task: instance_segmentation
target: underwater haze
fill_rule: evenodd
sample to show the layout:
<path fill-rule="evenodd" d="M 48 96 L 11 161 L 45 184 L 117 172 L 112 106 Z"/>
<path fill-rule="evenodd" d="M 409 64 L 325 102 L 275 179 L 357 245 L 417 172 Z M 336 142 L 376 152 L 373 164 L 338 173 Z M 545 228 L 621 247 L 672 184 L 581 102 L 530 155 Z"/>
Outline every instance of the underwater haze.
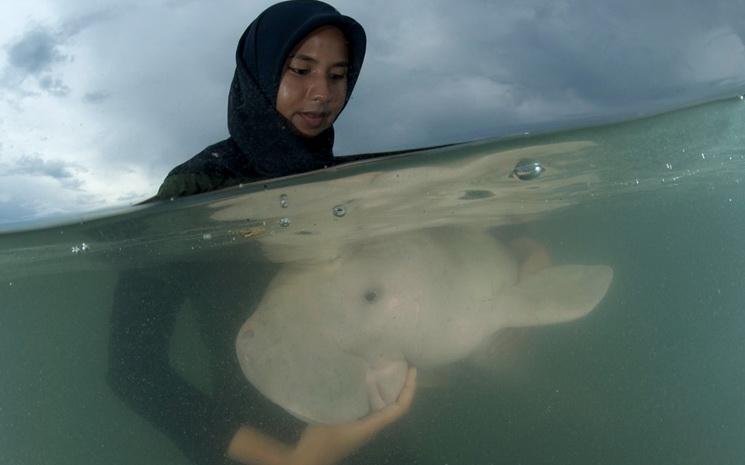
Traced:
<path fill-rule="evenodd" d="M 501 328 L 476 352 L 430 371 L 423 370 L 410 412 L 343 463 L 490 464 L 745 464 L 745 246 L 745 101 L 738 96 L 658 115 L 609 125 L 461 144 L 360 162 L 306 174 L 240 186 L 215 193 L 71 219 L 61 224 L 8 225 L 0 236 L 0 464 L 189 464 L 201 459 L 196 443 L 214 447 L 220 441 L 181 408 L 195 399 L 218 399 L 245 421 L 282 440 L 293 441 L 302 423 L 249 385 L 235 359 L 235 338 L 245 321 L 287 266 L 321 267 L 361 246 L 447 229 L 454 241 L 468 241 L 468 231 L 481 230 L 500 243 L 524 236 L 546 246 L 554 264 L 607 265 L 614 277 L 602 301 L 585 316 L 556 324 Z M 320 294 L 333 297 L 346 310 L 345 289 L 319 285 L 302 291 L 298 311 Z M 398 263 L 385 261 L 351 278 L 376 286 Z M 523 160 L 540 163 L 546 171 L 534 179 L 522 180 L 510 173 Z M 452 293 L 482 277 L 481 273 L 451 278 Z M 414 262 L 421 269 L 451 265 L 435 257 Z M 425 282 L 411 292 L 444 292 Z M 157 318 L 169 312 L 159 333 Z M 444 349 L 455 341 L 443 337 Z M 189 290 L 187 298 L 172 289 Z"/>

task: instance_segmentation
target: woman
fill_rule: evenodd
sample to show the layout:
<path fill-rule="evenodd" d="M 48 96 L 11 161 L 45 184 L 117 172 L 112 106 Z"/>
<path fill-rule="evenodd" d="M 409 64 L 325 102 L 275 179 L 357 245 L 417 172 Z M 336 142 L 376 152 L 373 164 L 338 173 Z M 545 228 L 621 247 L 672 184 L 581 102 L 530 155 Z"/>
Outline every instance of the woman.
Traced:
<path fill-rule="evenodd" d="M 334 138 L 333 123 L 348 101 L 357 80 L 365 54 L 366 38 L 363 28 L 351 18 L 339 14 L 333 7 L 315 0 L 296 0 L 276 4 L 265 11 L 249 26 L 240 39 L 236 54 L 237 65 L 229 96 L 228 115 L 229 138 L 207 148 L 190 160 L 170 171 L 155 197 L 161 199 L 196 194 L 256 180 L 294 174 L 322 168 L 338 163 L 332 153 Z"/>
<path fill-rule="evenodd" d="M 234 378 L 220 386 L 236 386 L 240 372 L 232 348 L 240 323 L 226 313 L 245 304 L 245 278 L 241 283 L 225 281 L 228 273 L 210 274 L 201 267 L 178 264 L 167 269 L 129 271 L 121 274 L 115 294 L 110 349 L 110 385 L 124 401 L 170 437 L 194 463 L 219 463 L 225 455 L 234 461 L 250 464 L 330 464 L 340 461 L 409 409 L 415 386 L 415 371 L 411 370 L 397 402 L 351 424 L 328 426 L 316 425 L 305 428 L 295 446 L 289 446 L 243 423 L 247 421 L 262 422 L 263 418 L 244 418 L 246 410 L 235 406 L 250 398 L 257 405 L 263 402 L 255 396 L 218 392 L 213 398 L 192 386 L 169 365 L 168 344 L 178 314 L 186 297 L 199 301 L 205 294 L 220 296 L 221 302 L 200 302 L 206 320 L 223 322 L 221 329 L 206 329 L 218 341 L 212 349 Z M 334 136 L 333 123 L 348 101 L 359 74 L 365 51 L 365 32 L 357 22 L 324 3 L 313 0 L 294 0 L 273 5 L 258 16 L 241 37 L 236 54 L 237 65 L 230 92 L 228 114 L 229 138 L 211 146 L 169 173 L 154 199 L 164 199 L 201 193 L 242 183 L 318 169 L 337 163 L 332 154 Z M 248 408 L 255 414 L 268 409 L 264 406 Z M 258 289 L 268 278 L 259 277 Z"/>

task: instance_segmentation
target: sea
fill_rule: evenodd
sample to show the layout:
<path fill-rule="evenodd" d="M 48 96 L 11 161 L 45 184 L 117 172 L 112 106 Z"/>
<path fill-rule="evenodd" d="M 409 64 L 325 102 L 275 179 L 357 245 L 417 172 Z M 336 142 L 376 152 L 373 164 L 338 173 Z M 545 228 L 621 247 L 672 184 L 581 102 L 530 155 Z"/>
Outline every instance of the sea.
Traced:
<path fill-rule="evenodd" d="M 132 389 L 159 382 L 159 369 L 137 371 L 157 359 L 207 398 L 224 399 L 212 365 L 232 368 L 234 360 L 216 360 L 221 342 L 231 348 L 241 325 L 268 289 L 293 294 L 300 312 L 332 294 L 342 309 L 357 309 L 333 283 L 293 289 L 272 281 L 285 266 L 323 267 L 371 242 L 381 243 L 447 229 L 453 242 L 477 229 L 500 243 L 527 237 L 547 250 L 552 264 L 607 265 L 614 277 L 603 299 L 585 316 L 554 324 L 498 328 L 477 352 L 420 375 L 411 409 L 348 459 L 350 463 L 412 463 L 450 465 L 625 464 L 745 464 L 745 101 L 739 95 L 670 111 L 606 124 L 535 134 L 521 134 L 381 157 L 294 176 L 241 185 L 213 193 L 55 219 L 5 225 L 0 228 L 0 465 L 184 464 L 199 463 L 166 428 L 112 387 L 114 364 Z M 482 278 L 456 257 L 451 263 L 439 256 L 411 258 L 419 269 L 460 267 L 446 286 L 421 281 L 402 292 L 447 294 Z M 148 291 L 171 303 L 167 330 L 143 339 L 136 328 L 150 328 L 148 317 L 124 327 L 115 322 L 159 303 Z M 346 276 L 347 282 L 378 283 L 396 272 L 397 260 Z M 219 305 L 206 310 L 201 302 L 225 302 L 225 294 L 239 300 L 228 319 Z M 132 297 L 126 275 L 153 278 Z M 165 289 L 176 281 L 199 298 L 183 299 Z M 206 425 L 177 424 L 175 429 L 211 437 Z M 188 410 L 191 404 L 180 390 L 164 396 Z M 204 335 L 212 327 L 204 318 L 219 320 L 224 331 Z M 244 422 L 261 426 L 265 420 L 248 416 Z M 206 341 L 224 333 L 230 337 L 215 344 Z M 199 417 L 175 415 L 170 424 Z M 159 398 L 151 398 L 150 409 L 158 410 Z M 460 305 L 447 309 L 457 318 Z M 442 337 L 444 349 L 454 341 Z"/>

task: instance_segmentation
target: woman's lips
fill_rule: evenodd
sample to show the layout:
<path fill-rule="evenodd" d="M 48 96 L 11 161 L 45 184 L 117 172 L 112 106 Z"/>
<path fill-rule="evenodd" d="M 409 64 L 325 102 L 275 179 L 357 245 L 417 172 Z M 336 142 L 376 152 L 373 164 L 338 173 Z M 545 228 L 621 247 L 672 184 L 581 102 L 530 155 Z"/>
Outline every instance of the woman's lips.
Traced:
<path fill-rule="evenodd" d="M 313 128 L 319 127 L 323 123 L 326 113 L 320 112 L 300 112 L 299 114 L 305 123 L 309 126 Z"/>

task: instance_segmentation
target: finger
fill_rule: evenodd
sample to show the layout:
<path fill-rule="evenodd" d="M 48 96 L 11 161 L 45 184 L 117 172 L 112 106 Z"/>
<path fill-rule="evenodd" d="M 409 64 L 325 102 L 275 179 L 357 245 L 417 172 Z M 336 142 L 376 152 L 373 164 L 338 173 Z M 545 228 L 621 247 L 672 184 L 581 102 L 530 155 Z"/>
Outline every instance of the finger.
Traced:
<path fill-rule="evenodd" d="M 397 400 L 393 405 L 398 404 L 399 407 L 405 409 L 403 410 L 408 410 L 413 400 L 414 393 L 416 388 L 416 383 L 417 371 L 416 367 L 410 367 L 408 371 L 405 383 Z"/>
<path fill-rule="evenodd" d="M 408 369 L 406 381 L 397 401 L 378 411 L 358 421 L 356 426 L 362 429 L 368 434 L 375 434 L 391 423 L 395 421 L 408 411 L 413 399 L 416 386 L 416 368 L 412 367 Z"/>
<path fill-rule="evenodd" d="M 378 411 L 386 406 L 385 402 L 381 395 L 375 376 L 368 372 L 366 380 L 368 396 L 369 404 L 372 411 Z"/>

